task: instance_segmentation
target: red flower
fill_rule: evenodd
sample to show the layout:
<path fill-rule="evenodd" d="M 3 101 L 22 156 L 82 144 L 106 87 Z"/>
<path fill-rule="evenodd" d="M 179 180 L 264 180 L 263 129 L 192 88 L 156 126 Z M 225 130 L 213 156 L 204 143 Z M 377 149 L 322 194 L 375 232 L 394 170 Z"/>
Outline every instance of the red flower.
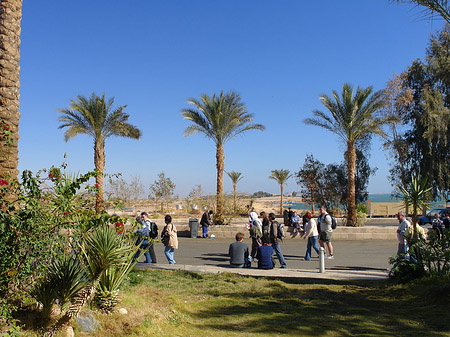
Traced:
<path fill-rule="evenodd" d="M 116 233 L 119 234 L 123 234 L 124 230 L 124 224 L 120 223 L 121 222 L 116 222 L 115 225 Z"/>
<path fill-rule="evenodd" d="M 1 179 L 0 180 L 0 185 L 8 185 L 9 184 L 8 181 Z"/>
<path fill-rule="evenodd" d="M 69 213 L 70 212 L 65 212 L 67 211 L 63 212 L 64 215 L 68 215 Z"/>
<path fill-rule="evenodd" d="M 97 184 L 93 185 L 97 188 L 100 186 Z"/>

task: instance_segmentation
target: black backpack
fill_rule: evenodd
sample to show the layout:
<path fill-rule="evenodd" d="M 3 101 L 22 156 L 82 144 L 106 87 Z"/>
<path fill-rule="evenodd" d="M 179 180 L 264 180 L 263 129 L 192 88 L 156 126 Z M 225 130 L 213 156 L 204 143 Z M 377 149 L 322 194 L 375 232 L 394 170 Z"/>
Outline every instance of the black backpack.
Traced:
<path fill-rule="evenodd" d="M 331 217 L 331 227 L 334 231 L 336 229 L 337 225 L 337 221 L 335 217 L 330 215 L 331 214 L 327 214 Z"/>
<path fill-rule="evenodd" d="M 152 222 L 151 223 L 149 235 L 150 238 L 153 239 L 157 238 L 158 236 L 158 227 L 156 223 Z"/>

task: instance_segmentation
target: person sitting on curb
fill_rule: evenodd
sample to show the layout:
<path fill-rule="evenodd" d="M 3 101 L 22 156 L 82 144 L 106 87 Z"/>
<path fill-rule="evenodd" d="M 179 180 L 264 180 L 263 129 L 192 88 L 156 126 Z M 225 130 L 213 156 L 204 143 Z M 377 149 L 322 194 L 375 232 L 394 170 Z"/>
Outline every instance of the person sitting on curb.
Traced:
<path fill-rule="evenodd" d="M 229 248 L 230 266 L 235 268 L 250 267 L 251 261 L 249 256 L 249 252 L 248 245 L 244 243 L 244 234 L 239 231 L 236 235 L 236 241 L 230 244 Z"/>
<path fill-rule="evenodd" d="M 265 269 L 265 270 L 274 268 L 273 251 L 273 247 L 269 245 L 269 238 L 263 236 L 262 241 L 262 245 L 257 248 L 257 252 L 256 257 L 258 261 L 258 269 Z"/>
<path fill-rule="evenodd" d="M 301 231 L 301 219 L 299 215 L 298 215 L 296 211 L 294 211 L 291 220 L 291 224 L 294 228 L 292 235 L 292 237 L 296 237 Z"/>

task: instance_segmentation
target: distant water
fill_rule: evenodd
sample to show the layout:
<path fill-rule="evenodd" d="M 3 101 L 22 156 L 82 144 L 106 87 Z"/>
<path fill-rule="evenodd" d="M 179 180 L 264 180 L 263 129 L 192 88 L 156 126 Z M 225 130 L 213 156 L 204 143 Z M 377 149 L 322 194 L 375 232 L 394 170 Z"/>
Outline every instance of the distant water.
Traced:
<path fill-rule="evenodd" d="M 369 192 L 368 196 L 368 200 L 369 200 L 372 202 L 398 202 L 399 200 L 391 196 L 391 194 L 389 193 L 371 194 Z"/>

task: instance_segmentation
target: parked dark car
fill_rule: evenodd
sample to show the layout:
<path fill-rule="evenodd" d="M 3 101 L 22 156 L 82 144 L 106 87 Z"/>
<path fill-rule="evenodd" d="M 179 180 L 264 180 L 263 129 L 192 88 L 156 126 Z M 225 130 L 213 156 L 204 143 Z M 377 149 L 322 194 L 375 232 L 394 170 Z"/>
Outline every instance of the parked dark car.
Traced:
<path fill-rule="evenodd" d="M 441 219 L 443 219 L 446 213 L 450 213 L 450 208 L 434 208 L 424 216 L 419 216 L 418 219 L 419 224 L 422 225 L 431 224 L 434 217 L 437 213 L 439 214 Z"/>

